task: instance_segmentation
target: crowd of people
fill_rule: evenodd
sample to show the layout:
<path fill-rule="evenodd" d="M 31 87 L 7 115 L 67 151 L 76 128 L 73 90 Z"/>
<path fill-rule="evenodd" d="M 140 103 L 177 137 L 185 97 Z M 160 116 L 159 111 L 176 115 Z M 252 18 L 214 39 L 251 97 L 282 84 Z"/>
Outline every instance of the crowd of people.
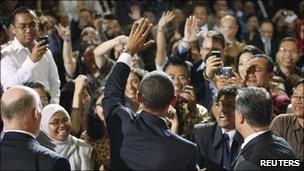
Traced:
<path fill-rule="evenodd" d="M 283 160 L 295 162 L 295 164 L 272 164 L 272 169 L 300 170 L 304 161 L 304 22 L 304 1 L 296 1 L 290 2 L 299 9 L 278 9 L 272 14 L 264 9 L 272 6 L 268 3 L 248 0 L 185 1 L 172 2 L 168 1 L 113 1 L 109 0 L 81 1 L 6 1 L 3 5 L 5 9 L 1 16 L 1 109 L 0 166 L 1 170 L 133 170 L 253 170 L 270 169 L 261 167 L 262 160 Z"/>

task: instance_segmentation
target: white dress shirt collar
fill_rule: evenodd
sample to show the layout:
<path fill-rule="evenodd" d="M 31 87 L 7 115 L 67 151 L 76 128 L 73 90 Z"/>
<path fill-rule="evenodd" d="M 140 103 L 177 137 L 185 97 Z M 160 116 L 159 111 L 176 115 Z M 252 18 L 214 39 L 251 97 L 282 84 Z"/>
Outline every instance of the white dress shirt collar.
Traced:
<path fill-rule="evenodd" d="M 18 41 L 17 37 L 14 37 L 13 44 L 13 46 L 16 48 L 17 52 L 16 50 L 17 53 L 22 50 L 27 48 L 28 47 L 23 46 L 19 40 Z"/>
<path fill-rule="evenodd" d="M 229 147 L 231 148 L 234 136 L 235 136 L 236 130 L 234 129 L 227 132 L 225 132 L 223 128 L 221 128 L 222 132 L 222 134 L 226 133 L 228 135 L 229 139 Z"/>
<path fill-rule="evenodd" d="M 256 132 L 250 135 L 245 138 L 243 144 L 242 143 L 241 148 L 242 150 L 245 146 L 247 144 L 253 139 L 259 135 L 264 133 L 265 132 L 269 130 L 265 130 L 263 131 Z"/>
<path fill-rule="evenodd" d="M 36 136 L 32 133 L 27 131 L 21 130 L 5 130 L 4 133 L 11 132 L 16 132 L 26 134 L 34 138 L 35 140 L 36 138 Z"/>

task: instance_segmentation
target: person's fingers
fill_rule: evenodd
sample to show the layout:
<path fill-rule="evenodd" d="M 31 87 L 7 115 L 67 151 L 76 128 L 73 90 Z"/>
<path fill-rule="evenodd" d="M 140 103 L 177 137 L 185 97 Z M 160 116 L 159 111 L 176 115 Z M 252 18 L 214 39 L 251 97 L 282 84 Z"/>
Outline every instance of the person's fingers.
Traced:
<path fill-rule="evenodd" d="M 134 22 L 132 26 L 131 31 L 129 36 L 131 37 L 134 33 L 138 26 L 138 23 L 136 22 Z"/>
<path fill-rule="evenodd" d="M 153 40 L 151 40 L 149 41 L 144 44 L 142 49 L 144 50 L 155 44 L 155 41 Z"/>
<path fill-rule="evenodd" d="M 146 21 L 146 19 L 145 18 L 141 18 L 137 27 L 136 33 L 139 33 L 141 28 L 142 28 L 144 24 Z"/>
<path fill-rule="evenodd" d="M 41 45 L 43 46 L 40 46 L 37 48 L 37 52 L 38 51 L 46 50 L 47 46 L 45 45 Z"/>
<path fill-rule="evenodd" d="M 138 36 L 143 36 L 143 33 L 147 31 L 147 27 L 148 28 L 150 23 L 148 19 L 145 18 L 141 27 L 137 27 L 139 28 L 138 34 L 140 35 Z"/>
<path fill-rule="evenodd" d="M 153 26 L 153 25 L 154 24 L 150 23 L 147 28 L 143 34 L 144 39 L 149 35 L 151 30 Z"/>

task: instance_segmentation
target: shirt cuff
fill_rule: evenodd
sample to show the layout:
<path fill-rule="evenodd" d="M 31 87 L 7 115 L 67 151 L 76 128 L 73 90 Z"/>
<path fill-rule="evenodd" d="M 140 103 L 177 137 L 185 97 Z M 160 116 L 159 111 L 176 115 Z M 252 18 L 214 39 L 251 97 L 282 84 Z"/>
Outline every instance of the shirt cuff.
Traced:
<path fill-rule="evenodd" d="M 183 41 L 179 44 L 178 49 L 179 53 L 181 54 L 189 51 L 190 47 L 190 45 L 184 41 Z"/>
<path fill-rule="evenodd" d="M 132 56 L 130 54 L 126 53 L 122 53 L 119 57 L 117 61 L 118 62 L 122 62 L 126 64 L 131 68 Z"/>

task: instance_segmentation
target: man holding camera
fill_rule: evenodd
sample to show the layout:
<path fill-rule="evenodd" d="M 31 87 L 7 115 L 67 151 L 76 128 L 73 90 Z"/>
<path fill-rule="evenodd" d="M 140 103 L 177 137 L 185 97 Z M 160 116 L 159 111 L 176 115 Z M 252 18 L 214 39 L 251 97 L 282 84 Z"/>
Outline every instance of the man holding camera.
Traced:
<path fill-rule="evenodd" d="M 37 34 L 38 28 L 37 17 L 33 11 L 28 9 L 24 7 L 20 7 L 13 12 L 12 17 L 13 18 L 11 26 L 12 27 L 12 31 L 15 35 L 14 40 L 8 43 L 1 51 L 1 55 L 3 55 L 3 59 L 1 61 L 1 84 L 3 85 L 4 91 L 8 88 L 15 85 L 20 85 L 32 81 L 39 81 L 46 85 L 45 86 L 49 88 L 52 97 L 51 102 L 54 103 L 59 103 L 60 89 L 59 91 L 60 83 L 57 68 L 51 53 L 47 48 L 46 42 L 47 43 L 46 39 L 43 39 L 37 42 L 35 40 Z"/>

